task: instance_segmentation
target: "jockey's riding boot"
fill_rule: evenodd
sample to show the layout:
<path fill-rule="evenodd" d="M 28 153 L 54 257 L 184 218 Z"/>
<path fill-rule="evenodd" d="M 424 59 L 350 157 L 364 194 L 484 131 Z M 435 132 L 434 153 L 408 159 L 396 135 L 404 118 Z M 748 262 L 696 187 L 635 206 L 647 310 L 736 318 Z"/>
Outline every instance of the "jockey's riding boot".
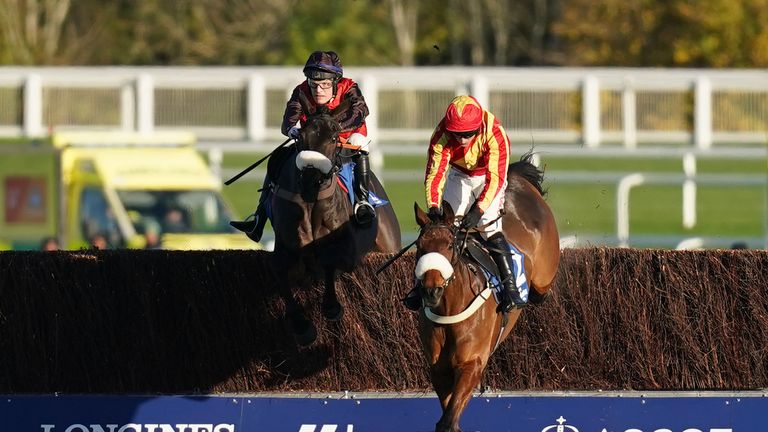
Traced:
<path fill-rule="evenodd" d="M 487 242 L 494 249 L 489 251 L 490 255 L 498 267 L 500 272 L 504 289 L 501 297 L 501 301 L 496 311 L 506 313 L 515 308 L 521 308 L 525 306 L 527 302 L 523 300 L 516 284 L 516 279 L 513 270 L 512 256 L 505 238 L 500 232 L 490 237 Z"/>
<path fill-rule="evenodd" d="M 406 308 L 413 311 L 417 311 L 421 309 L 422 303 L 421 298 L 418 293 L 417 288 L 413 288 L 406 296 L 402 301 Z"/>
<path fill-rule="evenodd" d="M 371 224 L 375 218 L 376 214 L 373 206 L 369 203 L 368 198 L 369 193 L 368 189 L 370 168 L 369 167 L 368 152 L 360 150 L 355 158 L 354 179 L 354 190 L 356 201 L 353 211 L 355 220 L 360 226 L 367 226 Z"/>
<path fill-rule="evenodd" d="M 267 219 L 266 210 L 263 205 L 260 204 L 257 208 L 254 213 L 243 221 L 230 221 L 230 225 L 246 234 L 249 238 L 255 242 L 259 242 L 262 236 Z M 253 219 L 250 219 L 252 215 Z"/>
<path fill-rule="evenodd" d="M 268 218 L 266 209 L 268 199 L 271 199 L 272 191 L 272 184 L 268 173 L 264 180 L 264 184 L 263 188 L 259 190 L 260 194 L 257 207 L 253 214 L 249 216 L 243 221 L 230 221 L 230 225 L 246 234 L 249 238 L 255 242 L 259 242 L 262 236 L 265 225 Z"/>

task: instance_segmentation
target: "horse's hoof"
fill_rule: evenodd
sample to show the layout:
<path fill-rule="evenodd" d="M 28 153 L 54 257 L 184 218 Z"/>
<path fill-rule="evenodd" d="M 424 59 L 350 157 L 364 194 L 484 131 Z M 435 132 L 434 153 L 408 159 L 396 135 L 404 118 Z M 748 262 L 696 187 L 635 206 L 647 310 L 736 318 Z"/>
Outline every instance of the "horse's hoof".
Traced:
<path fill-rule="evenodd" d="M 317 332 L 315 327 L 312 322 L 308 320 L 302 315 L 288 315 L 290 326 L 296 340 L 299 345 L 305 347 L 310 345 L 317 339 Z"/>
<path fill-rule="evenodd" d="M 317 338 L 317 332 L 315 326 L 310 324 L 303 332 L 299 333 L 295 333 L 295 337 L 298 345 L 305 347 L 312 345 Z"/>
<path fill-rule="evenodd" d="M 328 305 L 324 304 L 322 305 L 321 312 L 325 319 L 331 322 L 335 322 L 340 321 L 343 315 L 344 309 L 340 303 L 336 302 L 336 303 L 332 305 Z"/>

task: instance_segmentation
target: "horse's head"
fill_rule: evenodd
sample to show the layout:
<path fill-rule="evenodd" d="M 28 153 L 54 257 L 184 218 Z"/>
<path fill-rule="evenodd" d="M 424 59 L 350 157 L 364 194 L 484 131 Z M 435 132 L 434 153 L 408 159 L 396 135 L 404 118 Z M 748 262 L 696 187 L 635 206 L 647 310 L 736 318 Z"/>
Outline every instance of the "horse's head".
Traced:
<path fill-rule="evenodd" d="M 416 220 L 421 229 L 416 244 L 416 257 L 417 261 L 415 270 L 416 284 L 426 307 L 436 307 L 440 302 L 446 288 L 454 276 L 454 265 L 459 259 L 459 252 L 456 240 L 457 228 L 454 224 L 454 212 L 450 205 L 444 202 L 442 216 L 432 220 L 416 203 L 414 207 Z"/>
<path fill-rule="evenodd" d="M 301 179 L 301 193 L 310 195 L 317 192 L 320 187 L 331 179 L 337 166 L 336 162 L 338 150 L 339 136 L 341 128 L 334 115 L 340 111 L 341 106 L 330 112 L 324 107 L 320 107 L 317 112 L 310 115 L 302 128 L 297 144 L 298 154 L 296 160 L 296 166 L 300 173 Z"/>

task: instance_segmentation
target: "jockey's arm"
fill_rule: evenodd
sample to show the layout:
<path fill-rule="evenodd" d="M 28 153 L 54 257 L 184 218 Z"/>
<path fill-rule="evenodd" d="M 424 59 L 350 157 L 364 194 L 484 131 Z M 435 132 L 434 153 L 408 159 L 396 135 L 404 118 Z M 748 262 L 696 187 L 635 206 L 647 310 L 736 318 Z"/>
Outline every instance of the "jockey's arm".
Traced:
<path fill-rule="evenodd" d="M 487 159 L 487 169 L 485 177 L 485 186 L 477 200 L 479 208 L 483 211 L 487 210 L 494 198 L 500 193 L 504 193 L 503 189 L 505 184 L 509 159 L 508 158 L 509 141 L 503 128 L 499 125 L 494 125 L 493 131 L 484 137 L 487 141 L 487 152 L 485 156 Z"/>
<path fill-rule="evenodd" d="M 287 137 L 290 129 L 296 125 L 302 115 L 302 109 L 299 97 L 299 87 L 297 86 L 294 90 L 286 105 L 281 126 L 281 133 Z"/>
<path fill-rule="evenodd" d="M 449 146 L 447 146 L 447 135 L 443 132 L 441 127 L 438 126 L 432 137 L 428 151 L 428 158 L 425 173 L 425 190 L 427 207 L 438 207 L 441 205 L 443 189 L 446 179 L 446 175 L 451 157 L 451 151 Z"/>
<path fill-rule="evenodd" d="M 361 92 L 357 84 L 353 84 L 343 95 L 344 100 L 348 100 L 351 102 L 349 107 L 338 119 L 339 124 L 343 132 L 357 129 L 363 124 L 365 119 L 369 115 L 369 110 Z"/>

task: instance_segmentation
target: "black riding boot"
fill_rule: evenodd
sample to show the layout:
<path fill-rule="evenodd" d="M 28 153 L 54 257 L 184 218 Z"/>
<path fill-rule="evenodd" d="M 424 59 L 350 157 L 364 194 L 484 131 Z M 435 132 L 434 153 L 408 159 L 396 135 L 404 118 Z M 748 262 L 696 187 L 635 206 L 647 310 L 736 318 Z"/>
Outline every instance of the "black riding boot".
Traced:
<path fill-rule="evenodd" d="M 246 233 L 247 237 L 248 237 L 255 242 L 259 242 L 262 236 L 265 225 L 268 218 L 267 216 L 265 204 L 266 199 L 271 195 L 271 188 L 269 179 L 265 178 L 264 188 L 262 188 L 259 203 L 254 213 L 243 221 L 230 221 L 230 225 L 239 230 Z M 253 215 L 253 219 L 249 218 Z"/>
<path fill-rule="evenodd" d="M 521 308 L 525 306 L 527 302 L 522 299 L 513 273 L 513 267 L 512 256 L 505 238 L 502 234 L 498 233 L 487 239 L 488 244 L 495 250 L 490 250 L 489 253 L 499 269 L 504 289 L 501 301 L 496 311 L 506 313 L 515 308 Z"/>
<path fill-rule="evenodd" d="M 368 201 L 369 172 L 370 172 L 368 157 L 368 152 L 360 150 L 355 158 L 354 179 L 354 190 L 356 201 L 354 208 L 354 214 L 355 220 L 359 225 L 364 226 L 370 225 L 376 216 L 374 208 Z"/>

